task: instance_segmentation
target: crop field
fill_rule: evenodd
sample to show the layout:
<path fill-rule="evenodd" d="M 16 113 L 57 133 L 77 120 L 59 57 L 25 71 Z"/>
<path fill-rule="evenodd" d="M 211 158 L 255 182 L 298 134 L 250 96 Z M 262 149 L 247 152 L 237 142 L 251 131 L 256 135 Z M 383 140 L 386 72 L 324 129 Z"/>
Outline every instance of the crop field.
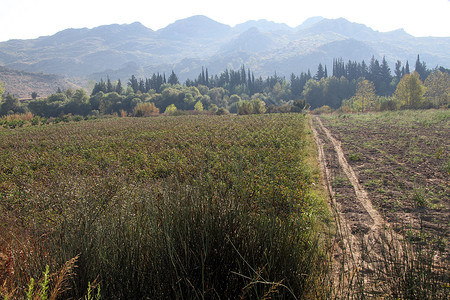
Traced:
<path fill-rule="evenodd" d="M 289 297 L 325 297 L 328 287 L 328 260 L 324 225 L 329 221 L 326 200 L 319 188 L 320 176 L 312 133 L 308 127 L 307 117 L 299 114 L 279 115 L 225 116 L 194 116 L 139 118 L 115 118 L 8 129 L 0 129 L 0 208 L 2 216 L 0 232 L 0 266 L 1 294 L 20 298 L 29 290 L 31 277 L 35 279 L 34 292 L 41 293 L 39 280 L 47 265 L 54 277 L 50 282 L 49 292 L 64 298 L 81 298 L 92 287 L 101 289 L 102 299 L 184 298 Z"/>
<path fill-rule="evenodd" d="M 309 116 L 303 114 L 164 116 L 145 118 L 112 118 L 0 128 L 0 297 L 9 299 L 46 296 L 50 299 L 94 299 L 94 293 L 103 299 L 220 298 L 293 299 L 374 298 L 449 299 L 449 236 L 450 110 L 429 110 L 376 113 Z"/>
<path fill-rule="evenodd" d="M 447 299 L 449 295 L 449 272 L 450 168 L 450 110 L 430 110 L 425 111 L 407 111 L 361 114 L 322 115 L 313 119 L 317 138 L 321 141 L 318 145 L 323 149 L 322 163 L 325 167 L 328 186 L 331 192 L 332 206 L 341 229 L 337 241 L 340 252 L 338 260 L 343 265 L 341 274 L 350 274 L 352 269 L 359 269 L 359 273 L 342 284 L 358 294 L 379 297 L 421 299 Z M 347 262 L 343 263 L 343 257 L 348 257 Z"/>
<path fill-rule="evenodd" d="M 406 111 L 369 114 L 344 115 L 337 117 L 322 117 L 323 124 L 340 140 L 347 160 L 357 173 L 360 180 L 367 191 L 376 208 L 380 210 L 390 223 L 397 224 L 397 230 L 403 230 L 412 238 L 433 239 L 436 244 L 449 250 L 450 194 L 450 110 L 438 111 Z M 421 227 L 423 236 L 416 236 Z"/>

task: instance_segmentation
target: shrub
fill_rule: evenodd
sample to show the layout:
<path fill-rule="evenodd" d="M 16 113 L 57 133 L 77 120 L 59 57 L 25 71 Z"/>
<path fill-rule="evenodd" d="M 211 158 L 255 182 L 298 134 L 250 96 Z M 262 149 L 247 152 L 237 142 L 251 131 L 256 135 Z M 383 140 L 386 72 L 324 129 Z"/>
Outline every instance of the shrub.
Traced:
<path fill-rule="evenodd" d="M 167 106 L 164 113 L 167 115 L 173 115 L 177 113 L 177 108 L 174 104 L 170 104 L 172 105 Z"/>
<path fill-rule="evenodd" d="M 311 111 L 312 114 L 319 114 L 317 115 L 324 114 L 329 114 L 334 112 L 334 111 L 330 106 L 326 105 L 325 105 Z"/>
<path fill-rule="evenodd" d="M 136 117 L 143 117 L 154 116 L 159 114 L 159 110 L 155 105 L 154 103 L 138 103 L 133 110 L 133 115 Z"/>
<path fill-rule="evenodd" d="M 197 101 L 195 105 L 194 106 L 194 110 L 197 111 L 203 111 L 203 105 L 201 101 Z"/>

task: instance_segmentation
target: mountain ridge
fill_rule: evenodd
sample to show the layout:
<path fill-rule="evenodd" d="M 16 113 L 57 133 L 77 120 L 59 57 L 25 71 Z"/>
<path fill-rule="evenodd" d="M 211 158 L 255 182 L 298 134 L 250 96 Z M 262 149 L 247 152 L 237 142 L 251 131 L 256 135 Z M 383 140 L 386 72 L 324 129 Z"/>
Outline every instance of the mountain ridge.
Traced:
<path fill-rule="evenodd" d="M 0 64 L 8 68 L 22 71 L 51 73 L 67 77 L 100 80 L 99 76 L 105 78 L 108 74 L 113 74 L 122 79 L 127 79 L 132 75 L 149 76 L 154 72 L 169 73 L 174 70 L 181 80 L 197 77 L 202 66 L 209 67 L 211 75 L 230 67 L 239 68 L 241 64 L 255 71 L 257 76 L 271 75 L 275 72 L 286 76 L 311 69 L 322 63 L 331 71 L 333 58 L 342 58 L 346 60 L 356 60 L 365 59 L 367 63 L 372 56 L 379 58 L 385 57 L 392 67 L 397 60 L 413 62 L 418 54 L 430 66 L 442 65 L 447 68 L 450 64 L 450 38 L 419 38 L 408 34 L 403 29 L 387 32 L 376 31 L 365 25 L 351 22 L 343 18 L 335 19 L 328 19 L 321 17 L 312 17 L 296 27 L 264 20 L 251 20 L 232 27 L 221 23 L 202 15 L 198 15 L 176 21 L 163 28 L 155 31 L 139 23 L 102 25 L 94 28 L 67 29 L 50 36 L 46 36 L 28 40 L 12 40 L 0 43 Z"/>

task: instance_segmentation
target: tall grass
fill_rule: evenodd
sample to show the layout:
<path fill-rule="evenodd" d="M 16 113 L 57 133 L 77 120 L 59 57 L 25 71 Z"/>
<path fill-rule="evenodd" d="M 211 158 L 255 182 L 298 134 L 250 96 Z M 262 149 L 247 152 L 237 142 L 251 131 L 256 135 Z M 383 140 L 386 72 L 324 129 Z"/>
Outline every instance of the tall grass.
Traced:
<path fill-rule="evenodd" d="M 37 272 L 47 265 L 56 270 L 68 260 L 79 255 L 71 284 L 64 297 L 80 298 L 87 292 L 89 283 L 97 278 L 102 287 L 101 296 L 106 299 L 182 298 L 326 298 L 328 291 L 328 259 L 321 232 L 321 215 L 326 211 L 323 202 L 310 187 L 317 177 L 317 167 L 309 162 L 311 141 L 305 131 L 306 119 L 299 115 L 224 117 L 201 116 L 136 119 L 127 118 L 68 124 L 57 127 L 24 129 L 15 133 L 17 138 L 13 141 L 4 136 L 1 145 L 19 149 L 14 158 L 7 154 L 0 158 L 4 171 L 1 175 L 6 184 L 2 187 L 1 206 L 23 222 L 29 243 L 20 238 L 9 241 L 14 253 L 14 277 L 18 287 L 17 293 L 24 295 L 30 277 L 37 278 Z M 13 168 L 9 164 L 17 159 L 21 162 Z"/>

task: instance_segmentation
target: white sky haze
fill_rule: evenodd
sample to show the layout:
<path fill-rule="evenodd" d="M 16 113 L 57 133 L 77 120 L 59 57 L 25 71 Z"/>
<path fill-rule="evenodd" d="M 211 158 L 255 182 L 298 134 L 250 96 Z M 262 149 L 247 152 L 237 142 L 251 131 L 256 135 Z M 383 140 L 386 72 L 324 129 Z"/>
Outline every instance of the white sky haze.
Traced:
<path fill-rule="evenodd" d="M 294 27 L 299 25 L 309 17 L 320 16 L 327 18 L 336 18 L 343 17 L 353 22 L 365 24 L 375 30 L 384 32 L 402 28 L 414 36 L 431 36 L 450 37 L 450 0 L 380 0 L 376 1 L 356 0 L 311 0 L 307 1 L 275 0 L 224 0 L 220 1 L 208 0 L 157 0 L 128 0 L 124 1 L 108 0 L 0 0 L 0 41 L 12 39 L 26 39 L 49 35 L 68 28 L 90 28 L 102 25 L 132 23 L 137 21 L 154 30 L 158 30 L 177 20 L 196 15 L 204 15 L 216 21 L 233 26 L 249 20 L 265 19 Z"/>

